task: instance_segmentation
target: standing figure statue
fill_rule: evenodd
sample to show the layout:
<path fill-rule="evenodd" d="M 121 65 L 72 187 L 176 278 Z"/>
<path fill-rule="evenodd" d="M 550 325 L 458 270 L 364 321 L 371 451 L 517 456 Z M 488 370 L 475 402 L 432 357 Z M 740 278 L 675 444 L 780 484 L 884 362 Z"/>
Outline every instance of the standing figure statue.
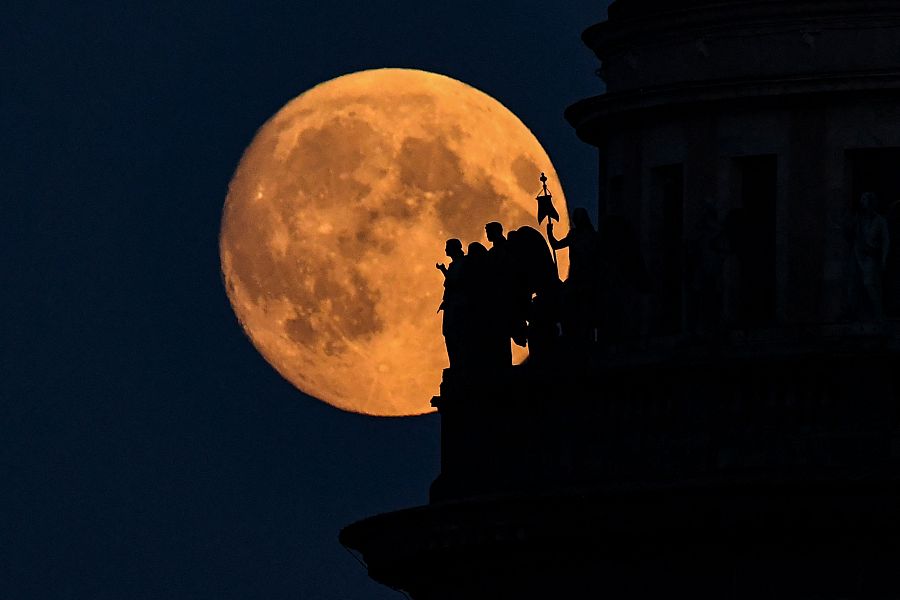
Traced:
<path fill-rule="evenodd" d="M 554 353 L 558 336 L 558 330 L 560 295 L 560 284 L 555 263 L 546 241 L 539 231 L 529 226 L 524 226 L 510 232 L 509 238 L 512 260 L 514 303 L 516 310 L 524 312 L 524 318 L 527 322 L 525 336 L 529 350 L 529 362 L 535 364 L 543 361 Z"/>
<path fill-rule="evenodd" d="M 467 298 L 463 276 L 465 256 L 460 239 L 448 239 L 445 246 L 445 253 L 451 260 L 450 265 L 446 266 L 442 263 L 437 263 L 436 268 L 444 274 L 444 295 L 437 312 L 443 311 L 442 332 L 444 336 L 451 368 L 458 368 L 464 366 L 466 351 L 466 329 L 468 325 L 466 312 Z"/>
<path fill-rule="evenodd" d="M 489 261 L 488 250 L 480 242 L 471 242 L 468 247 L 462 272 L 463 290 L 466 305 L 463 346 L 466 367 L 484 371 L 504 365 L 503 360 L 506 356 L 506 366 L 510 365 L 509 352 L 509 341 L 497 327 L 497 313 L 495 281 Z"/>
<path fill-rule="evenodd" d="M 490 270 L 494 279 L 491 288 L 491 292 L 494 304 L 494 315 L 495 321 L 493 326 L 496 349 L 490 353 L 497 356 L 497 361 L 508 365 L 512 363 L 510 343 L 510 338 L 514 338 L 519 345 L 524 345 L 526 309 L 516 302 L 513 259 L 511 255 L 509 242 L 503 233 L 503 226 L 498 221 L 485 224 L 485 235 L 492 246 L 488 251 Z"/>
<path fill-rule="evenodd" d="M 599 248 L 598 237 L 585 208 L 577 208 L 572 212 L 571 229 L 564 238 L 558 239 L 554 236 L 552 220 L 547 223 L 547 235 L 551 247 L 555 250 L 569 248 L 569 273 L 562 289 L 563 333 L 567 338 L 583 341 L 594 341 L 598 310 L 598 293 L 599 273 L 598 254 Z"/>
<path fill-rule="evenodd" d="M 847 232 L 850 245 L 850 288 L 849 292 L 851 316 L 857 319 L 878 321 L 884 319 L 882 275 L 886 266 L 890 250 L 890 238 L 888 224 L 885 218 L 876 211 L 877 199 L 875 193 L 867 192 L 861 195 L 858 211 L 849 224 Z"/>

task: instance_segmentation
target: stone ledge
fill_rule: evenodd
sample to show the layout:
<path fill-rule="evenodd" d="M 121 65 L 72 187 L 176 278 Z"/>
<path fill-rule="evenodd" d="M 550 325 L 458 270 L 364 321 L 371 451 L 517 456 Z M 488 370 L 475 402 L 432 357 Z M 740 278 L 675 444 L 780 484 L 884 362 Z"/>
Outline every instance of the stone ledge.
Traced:
<path fill-rule="evenodd" d="M 565 117 L 581 139 L 588 143 L 595 143 L 597 132 L 607 121 L 615 122 L 625 116 L 664 112 L 674 113 L 680 111 L 699 112 L 708 110 L 710 104 L 739 105 L 750 103 L 757 108 L 765 108 L 771 105 L 788 107 L 808 103 L 811 97 L 835 99 L 854 94 L 885 93 L 900 97 L 900 69 L 854 73 L 838 73 L 803 76 L 730 80 L 685 82 L 663 86 L 603 94 L 579 101 L 566 108 Z"/>
<path fill-rule="evenodd" d="M 583 579 L 577 586 L 610 586 L 620 569 L 631 575 L 635 566 L 646 565 L 647 575 L 662 576 L 673 567 L 689 574 L 679 585 L 695 585 L 705 576 L 723 570 L 749 584 L 755 577 L 797 586 L 807 582 L 807 571 L 795 567 L 804 560 L 819 571 L 833 563 L 849 565 L 866 573 L 881 560 L 898 561 L 900 482 L 895 476 L 876 479 L 784 481 L 775 480 L 700 482 L 670 486 L 642 486 L 626 488 L 573 488 L 552 493 L 494 496 L 416 508 L 375 516 L 348 526 L 340 534 L 341 543 L 363 554 L 372 577 L 392 587 L 419 592 L 462 585 L 485 586 L 495 577 L 504 578 L 510 570 L 529 565 L 538 581 L 553 572 Z M 600 570 L 609 570 L 608 579 L 590 583 Z M 894 577 L 888 589 L 900 595 L 900 582 Z M 734 597 L 726 586 L 711 597 Z M 793 566 L 784 573 L 782 565 Z"/>

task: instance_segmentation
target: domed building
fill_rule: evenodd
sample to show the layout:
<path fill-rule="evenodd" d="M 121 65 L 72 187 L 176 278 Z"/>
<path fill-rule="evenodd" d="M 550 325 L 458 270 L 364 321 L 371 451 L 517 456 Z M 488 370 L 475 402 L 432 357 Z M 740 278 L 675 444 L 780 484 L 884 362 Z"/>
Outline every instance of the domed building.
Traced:
<path fill-rule="evenodd" d="M 894 175 L 900 162 L 900 7 L 894 2 L 739 0 L 711 2 L 621 0 L 610 7 L 608 21 L 589 28 L 582 37 L 600 59 L 608 93 L 576 103 L 566 113 L 581 139 L 599 148 L 600 214 L 621 212 L 638 223 L 649 266 L 664 282 L 649 312 L 652 333 L 682 332 L 691 324 L 689 272 L 681 254 L 682 243 L 702 240 L 707 220 L 723 223 L 740 209 L 751 238 L 742 274 L 724 274 L 722 311 L 726 320 L 778 326 L 832 323 L 846 315 L 847 273 L 845 228 L 855 204 L 864 191 L 877 193 L 886 217 L 900 198 L 900 181 Z M 900 317 L 893 298 L 888 312 Z"/>
<path fill-rule="evenodd" d="M 525 364 L 487 378 L 447 370 L 436 405 L 442 418 L 442 466 L 427 506 L 372 517 L 343 529 L 341 543 L 361 553 L 374 579 L 419 599 L 596 597 L 821 598 L 900 597 L 900 361 L 900 228 L 900 2 L 840 0 L 618 0 L 611 5 L 607 21 L 586 29 L 582 39 L 598 56 L 606 93 L 575 103 L 565 114 L 581 140 L 598 148 L 600 230 L 625 223 L 634 233 L 647 283 L 627 289 L 602 307 L 606 317 L 595 342 L 566 353 L 549 368 Z"/>

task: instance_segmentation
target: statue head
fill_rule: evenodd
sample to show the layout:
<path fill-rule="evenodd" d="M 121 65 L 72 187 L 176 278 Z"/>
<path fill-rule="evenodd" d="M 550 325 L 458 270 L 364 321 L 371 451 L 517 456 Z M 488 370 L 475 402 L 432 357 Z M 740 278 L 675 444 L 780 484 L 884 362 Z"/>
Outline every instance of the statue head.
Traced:
<path fill-rule="evenodd" d="M 445 254 L 449 257 L 453 259 L 458 258 L 464 255 L 461 240 L 453 238 L 447 240 L 445 247 Z"/>
<path fill-rule="evenodd" d="M 487 249 L 481 243 L 476 241 L 469 244 L 467 256 L 471 257 L 478 257 L 487 255 Z"/>
<path fill-rule="evenodd" d="M 495 244 L 499 241 L 504 240 L 503 233 L 503 227 L 501 223 L 497 222 L 490 222 L 485 225 L 485 231 L 488 241 Z"/>
<path fill-rule="evenodd" d="M 864 192 L 861 196 L 859 204 L 860 208 L 863 212 L 872 212 L 876 210 L 878 202 L 877 195 L 872 192 Z"/>

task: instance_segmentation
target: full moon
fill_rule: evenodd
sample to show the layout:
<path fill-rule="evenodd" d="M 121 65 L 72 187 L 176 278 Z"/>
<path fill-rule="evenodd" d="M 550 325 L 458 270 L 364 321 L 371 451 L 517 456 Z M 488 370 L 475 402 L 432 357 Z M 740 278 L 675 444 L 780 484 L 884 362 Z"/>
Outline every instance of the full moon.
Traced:
<path fill-rule="evenodd" d="M 541 191 L 540 173 L 545 171 L 561 220 L 560 235 L 567 230 L 566 203 L 557 175 L 544 149 L 526 126 L 497 100 L 453 78 L 417 70 L 380 69 L 350 74 L 322 83 L 289 102 L 262 126 L 241 159 L 229 187 L 221 224 L 220 255 L 226 290 L 237 317 L 256 348 L 275 369 L 300 390 L 343 410 L 379 416 L 402 416 L 429 412 L 448 361 L 441 331 L 442 276 L 434 263 L 449 261 L 443 254 L 446 239 L 484 242 L 484 224 L 499 220 L 507 231 L 526 225 L 537 227 L 535 196 Z M 564 251 L 560 255 L 561 275 L 568 268 Z"/>

